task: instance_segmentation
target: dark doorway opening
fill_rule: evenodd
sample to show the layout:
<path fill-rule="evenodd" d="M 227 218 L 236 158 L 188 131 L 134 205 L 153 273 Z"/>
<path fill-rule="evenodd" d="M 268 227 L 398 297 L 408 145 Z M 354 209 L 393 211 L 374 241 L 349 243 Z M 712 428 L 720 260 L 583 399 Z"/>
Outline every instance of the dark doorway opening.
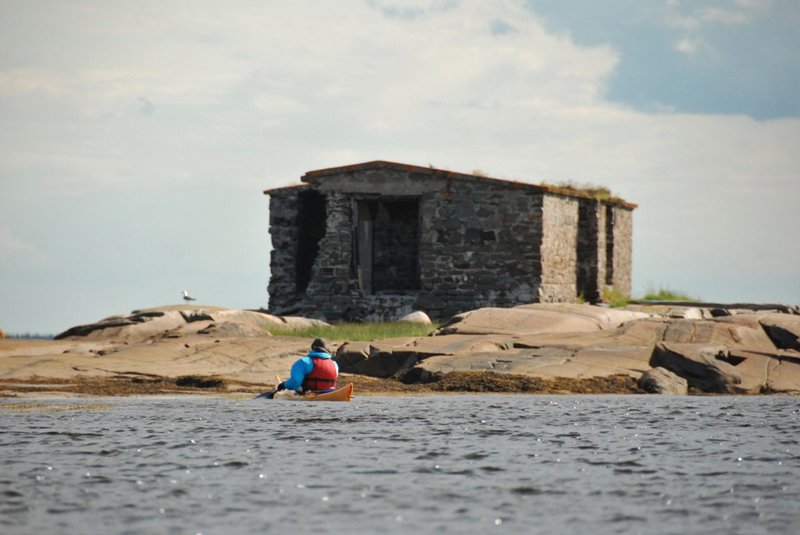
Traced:
<path fill-rule="evenodd" d="M 325 233 L 327 220 L 326 211 L 326 201 L 324 196 L 315 190 L 307 190 L 298 194 L 298 238 L 296 264 L 296 286 L 299 293 L 305 292 L 311 279 L 312 269 L 319 251 L 319 244 Z"/>
<path fill-rule="evenodd" d="M 400 292 L 419 289 L 419 200 L 415 198 L 392 198 L 388 199 L 363 199 L 356 201 L 356 262 L 359 284 L 362 291 L 366 293 L 381 292 Z"/>
<path fill-rule="evenodd" d="M 614 212 L 612 206 L 606 206 L 605 223 L 606 253 L 606 259 L 605 283 L 608 285 L 614 285 Z"/>
<path fill-rule="evenodd" d="M 586 199 L 579 202 L 578 233 L 576 257 L 577 255 L 576 272 L 578 296 L 589 302 L 597 302 L 601 298 L 598 287 L 598 228 L 597 205 L 596 201 Z"/>

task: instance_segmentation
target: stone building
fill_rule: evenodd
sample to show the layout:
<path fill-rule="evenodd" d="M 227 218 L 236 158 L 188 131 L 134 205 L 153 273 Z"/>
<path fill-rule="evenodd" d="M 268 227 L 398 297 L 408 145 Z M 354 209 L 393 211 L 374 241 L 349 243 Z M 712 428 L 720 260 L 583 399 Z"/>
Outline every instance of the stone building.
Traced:
<path fill-rule="evenodd" d="M 270 196 L 271 274 L 269 285 L 269 310 L 278 314 L 295 314 L 332 320 L 394 320 L 414 310 L 422 310 L 441 320 L 460 312 L 486 306 L 504 307 L 533 302 L 598 301 L 607 287 L 631 294 L 632 212 L 636 206 L 616 198 L 599 200 L 584 191 L 495 179 L 437 169 L 379 161 L 306 172 L 299 185 L 264 191 Z"/>

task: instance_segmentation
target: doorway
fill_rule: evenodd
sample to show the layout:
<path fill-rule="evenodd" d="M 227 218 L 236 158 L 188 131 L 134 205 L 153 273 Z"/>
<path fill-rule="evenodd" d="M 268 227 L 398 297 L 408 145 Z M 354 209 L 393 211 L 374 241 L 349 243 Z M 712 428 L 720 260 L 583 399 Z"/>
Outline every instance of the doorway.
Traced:
<path fill-rule="evenodd" d="M 366 294 L 381 292 L 402 292 L 419 289 L 419 198 L 382 198 L 380 199 L 360 199 L 356 201 L 355 212 L 356 270 L 360 288 Z"/>

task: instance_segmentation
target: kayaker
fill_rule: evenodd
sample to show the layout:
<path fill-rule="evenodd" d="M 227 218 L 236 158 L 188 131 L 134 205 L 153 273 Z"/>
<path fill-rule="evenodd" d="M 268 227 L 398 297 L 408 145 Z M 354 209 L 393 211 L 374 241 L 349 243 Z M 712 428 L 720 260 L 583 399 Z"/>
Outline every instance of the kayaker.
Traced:
<path fill-rule="evenodd" d="M 325 392 L 335 390 L 338 376 L 338 364 L 332 360 L 332 356 L 326 341 L 322 338 L 317 338 L 312 343 L 310 353 L 296 361 L 292 366 L 289 379 L 277 385 L 276 392 L 287 389 L 299 392 Z"/>

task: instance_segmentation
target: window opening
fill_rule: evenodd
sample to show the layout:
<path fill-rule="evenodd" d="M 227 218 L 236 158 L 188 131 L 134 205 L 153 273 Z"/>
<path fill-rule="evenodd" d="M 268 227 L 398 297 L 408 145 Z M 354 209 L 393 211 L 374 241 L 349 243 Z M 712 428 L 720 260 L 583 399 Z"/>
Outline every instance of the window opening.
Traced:
<path fill-rule="evenodd" d="M 326 227 L 326 204 L 324 195 L 314 190 L 307 190 L 298 194 L 298 238 L 296 264 L 296 286 L 299 293 L 305 292 L 311 280 L 312 269 L 319 252 L 319 244 L 325 233 Z"/>

